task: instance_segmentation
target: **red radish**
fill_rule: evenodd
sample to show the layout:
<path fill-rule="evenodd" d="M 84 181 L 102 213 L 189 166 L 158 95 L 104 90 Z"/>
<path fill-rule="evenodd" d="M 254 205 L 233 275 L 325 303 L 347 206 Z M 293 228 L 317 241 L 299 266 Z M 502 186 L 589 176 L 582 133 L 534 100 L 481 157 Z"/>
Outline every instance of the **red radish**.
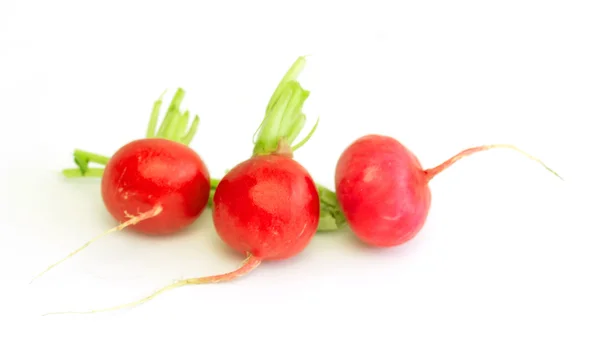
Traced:
<path fill-rule="evenodd" d="M 235 279 L 253 270 L 264 260 L 281 260 L 297 255 L 305 248 L 318 230 L 320 213 L 319 192 L 315 183 L 306 169 L 293 159 L 293 151 L 301 147 L 312 135 L 316 128 L 316 124 L 305 138 L 293 147 L 291 146 L 302 130 L 306 119 L 302 111 L 303 103 L 309 97 L 309 92 L 303 89 L 296 79 L 305 64 L 305 57 L 300 57 L 288 71 L 275 91 L 267 108 L 265 117 L 259 128 L 253 154 L 250 158 L 231 169 L 220 181 L 215 192 L 213 202 L 213 221 L 217 232 L 222 240 L 234 249 L 247 256 L 238 269 L 228 273 L 205 277 L 180 280 L 159 290 L 139 301 L 110 308 L 82 313 L 90 313 L 113 310 L 134 306 L 147 301 L 164 291 L 191 284 L 200 284 L 220 282 Z"/>
<path fill-rule="evenodd" d="M 471 148 L 463 151 L 436 167 L 424 171 L 416 156 L 393 137 L 378 135 L 367 135 L 358 139 L 345 149 L 337 162 L 335 176 L 335 188 L 340 207 L 346 218 L 349 227 L 358 238 L 369 245 L 380 247 L 388 247 L 400 245 L 413 238 L 424 226 L 430 207 L 431 195 L 428 183 L 432 178 L 463 157 L 482 151 L 497 148 L 506 148 L 516 150 L 538 162 L 556 175 L 558 175 L 539 160 L 511 145 L 499 144 Z"/>
<path fill-rule="evenodd" d="M 121 224 L 88 242 L 65 258 L 51 266 L 39 276 L 83 249 L 96 240 L 108 233 L 121 230 L 127 227 L 142 233 L 152 235 L 164 235 L 176 232 L 190 225 L 200 216 L 207 204 L 211 187 L 208 170 L 200 156 L 188 146 L 196 131 L 200 119 L 197 115 L 188 131 L 189 112 L 181 113 L 179 107 L 185 92 L 179 88 L 174 96 L 160 129 L 156 131 L 158 116 L 163 96 L 155 102 L 147 132 L 147 138 L 136 140 L 124 145 L 110 158 L 76 149 L 74 156 L 79 168 L 62 171 L 66 177 L 101 176 L 102 198 L 109 213 Z M 105 169 L 87 167 L 90 162 L 105 164 Z"/>
<path fill-rule="evenodd" d="M 192 224 L 199 216 L 207 204 L 210 188 L 210 180 L 208 171 L 203 161 L 197 153 L 184 144 L 161 138 L 151 138 L 134 141 L 124 146 L 115 153 L 107 164 L 102 179 L 102 197 L 106 207 L 113 217 L 122 223 L 145 213 L 155 216 L 135 224 L 132 229 L 146 234 L 161 235 L 174 233 Z"/>
<path fill-rule="evenodd" d="M 236 166 L 222 179 L 215 192 L 213 211 L 213 221 L 219 237 L 232 248 L 242 253 L 249 253 L 256 261 L 284 259 L 294 256 L 304 249 L 317 231 L 319 220 L 320 204 L 316 186 L 307 170 L 289 156 L 281 153 L 254 156 Z"/>

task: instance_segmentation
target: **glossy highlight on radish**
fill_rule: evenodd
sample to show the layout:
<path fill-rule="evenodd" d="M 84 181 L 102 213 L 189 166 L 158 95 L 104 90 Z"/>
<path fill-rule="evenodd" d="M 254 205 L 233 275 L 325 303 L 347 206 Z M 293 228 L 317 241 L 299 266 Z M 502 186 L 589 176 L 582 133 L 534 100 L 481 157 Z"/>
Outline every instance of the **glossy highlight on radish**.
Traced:
<path fill-rule="evenodd" d="M 503 144 L 480 146 L 464 150 L 436 167 L 424 170 L 416 156 L 398 141 L 392 137 L 381 135 L 366 135 L 356 140 L 345 149 L 338 159 L 335 174 L 335 191 L 341 209 L 352 232 L 362 241 L 372 246 L 381 247 L 398 246 L 415 237 L 425 224 L 431 204 L 431 195 L 429 181 L 457 161 L 472 154 L 491 149 L 502 148 L 515 150 L 539 163 L 560 178 L 560 176 L 538 159 L 511 145 Z"/>

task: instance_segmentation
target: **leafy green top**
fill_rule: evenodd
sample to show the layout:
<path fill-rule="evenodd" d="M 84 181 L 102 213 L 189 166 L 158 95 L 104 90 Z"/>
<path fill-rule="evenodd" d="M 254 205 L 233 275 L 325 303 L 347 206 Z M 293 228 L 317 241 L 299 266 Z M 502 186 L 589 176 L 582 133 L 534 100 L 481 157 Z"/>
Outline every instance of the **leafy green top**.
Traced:
<path fill-rule="evenodd" d="M 182 88 L 178 88 L 172 99 L 164 118 L 157 132 L 156 130 L 160 108 L 162 104 L 162 99 L 164 92 L 154 104 L 151 115 L 150 120 L 148 124 L 146 138 L 162 138 L 167 139 L 187 145 L 189 145 L 196 133 L 200 120 L 197 114 L 188 130 L 188 124 L 190 115 L 189 111 L 181 112 L 180 108 L 185 92 Z"/>
<path fill-rule="evenodd" d="M 307 142 L 314 133 L 317 127 L 319 121 L 318 119 L 313 127 L 307 136 L 296 144 L 293 144 L 296 139 L 304 127 L 306 120 L 306 116 L 303 112 L 303 107 L 304 103 L 311 93 L 304 89 L 297 80 L 298 76 L 304 68 L 306 61 L 305 57 L 299 57 L 290 68 L 280 82 L 274 92 L 267 106 L 265 116 L 255 134 L 253 155 L 262 155 L 280 152 L 282 148 L 288 148 L 288 151 L 294 151 L 298 149 Z"/>

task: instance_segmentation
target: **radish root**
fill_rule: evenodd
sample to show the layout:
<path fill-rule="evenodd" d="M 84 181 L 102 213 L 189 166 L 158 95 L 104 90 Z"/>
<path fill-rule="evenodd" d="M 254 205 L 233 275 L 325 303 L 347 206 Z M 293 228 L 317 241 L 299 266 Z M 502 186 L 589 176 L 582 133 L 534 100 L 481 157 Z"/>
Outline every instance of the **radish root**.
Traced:
<path fill-rule="evenodd" d="M 163 209 L 159 204 L 152 209 L 146 212 L 144 212 L 134 217 L 130 217 L 130 219 L 117 226 L 112 228 L 89 241 L 82 246 L 71 253 L 67 256 L 58 261 L 50 266 L 42 272 L 33 278 L 29 284 L 33 283 L 36 279 L 40 277 L 52 269 L 81 251 L 99 239 L 113 232 L 120 231 L 128 227 L 136 224 L 142 221 L 155 217 L 161 213 Z"/>
<path fill-rule="evenodd" d="M 262 261 L 249 253 L 247 253 L 247 257 L 236 270 L 224 274 L 202 277 L 179 280 L 156 291 L 143 299 L 125 304 L 103 309 L 80 312 L 69 311 L 65 312 L 53 312 L 44 314 L 43 316 L 61 314 L 92 314 L 102 312 L 113 311 L 135 306 L 140 305 L 151 300 L 160 294 L 170 290 L 188 285 L 207 284 L 229 281 L 240 277 L 254 270 Z"/>
<path fill-rule="evenodd" d="M 492 145 L 487 145 L 475 147 L 463 150 L 454 156 L 447 160 L 441 164 L 433 168 L 425 170 L 425 174 L 427 181 L 429 181 L 438 174 L 459 160 L 465 157 L 475 153 L 492 149 L 500 148 L 511 149 L 516 151 L 524 155 L 537 162 L 541 165 L 547 170 L 562 180 L 564 180 L 560 175 L 549 167 L 543 162 L 539 159 L 535 157 L 513 145 L 507 144 L 494 144 Z"/>

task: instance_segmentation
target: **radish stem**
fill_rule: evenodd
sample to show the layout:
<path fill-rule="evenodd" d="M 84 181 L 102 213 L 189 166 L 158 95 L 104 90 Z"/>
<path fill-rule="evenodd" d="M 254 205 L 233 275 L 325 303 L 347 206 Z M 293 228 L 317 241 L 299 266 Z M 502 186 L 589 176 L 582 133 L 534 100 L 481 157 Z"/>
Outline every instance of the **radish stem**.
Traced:
<path fill-rule="evenodd" d="M 165 118 L 161 124 L 157 133 L 156 137 L 168 138 L 165 137 L 165 133 L 171 123 L 177 116 L 179 112 L 179 108 L 185 94 L 185 90 L 178 88 L 175 94 L 172 99 L 167 111 Z"/>
<path fill-rule="evenodd" d="M 185 132 L 188 127 L 190 114 L 188 110 L 186 110 L 179 120 L 178 125 L 175 131 L 174 135 L 178 137 L 179 138 L 183 138 L 185 134 Z"/>
<path fill-rule="evenodd" d="M 88 177 L 102 177 L 104 170 L 103 168 L 89 168 L 84 172 L 79 168 L 68 168 L 70 169 L 65 169 L 62 171 L 63 175 L 67 178 Z"/>
<path fill-rule="evenodd" d="M 181 142 L 182 143 L 188 146 L 191 142 L 196 133 L 197 129 L 199 125 L 199 120 L 200 122 L 199 116 L 196 115 L 189 129 L 188 133 L 184 136 L 182 137 Z"/>
<path fill-rule="evenodd" d="M 309 134 L 299 143 L 295 145 L 293 143 L 302 130 L 306 121 L 306 117 L 303 111 L 303 107 L 304 103 L 311 93 L 304 89 L 296 79 L 304 67 L 306 61 L 304 57 L 299 57 L 287 72 L 279 83 L 272 96 L 267 106 L 264 118 L 257 130 L 254 136 L 253 141 L 255 145 L 253 151 L 254 156 L 274 153 L 283 147 L 282 141 L 286 143 L 290 148 L 292 152 L 298 149 L 307 142 L 314 132 L 318 123 L 313 128 Z"/>
<path fill-rule="evenodd" d="M 292 151 L 296 151 L 297 150 L 305 144 L 312 136 L 316 130 L 320 120 L 320 118 L 317 118 L 317 120 L 315 124 L 308 134 L 302 140 L 292 147 Z M 300 133 L 301 129 L 298 131 L 298 135 Z"/>
<path fill-rule="evenodd" d="M 107 164 L 110 159 L 109 157 L 104 156 L 85 151 L 78 149 L 77 148 L 74 152 L 74 156 L 79 157 L 85 159 L 89 162 L 105 165 Z"/>
<path fill-rule="evenodd" d="M 318 230 L 320 232 L 334 231 L 343 227 L 346 223 L 346 219 L 342 211 L 336 196 L 335 192 L 332 191 L 323 186 L 317 184 L 317 186 L 320 202 L 320 216 Z"/>
<path fill-rule="evenodd" d="M 188 130 L 190 112 L 186 110 L 182 115 L 179 108 L 185 94 L 184 90 L 179 88 L 174 95 L 164 119 L 158 131 L 156 131 L 160 109 L 165 91 L 154 103 L 150 118 L 146 132 L 146 138 L 162 138 L 181 143 L 185 145 L 189 145 L 193 139 L 197 131 L 199 124 L 199 117 L 197 114 Z M 95 169 L 90 169 L 88 164 L 93 163 L 102 165 L 106 165 L 110 158 L 108 157 L 76 149 L 73 154 L 73 160 L 79 168 L 79 176 L 76 169 L 66 169 L 62 172 L 67 178 L 80 177 L 101 177 L 102 171 Z"/>
<path fill-rule="evenodd" d="M 183 114 L 180 109 L 181 104 L 185 95 L 185 91 L 181 88 L 178 88 L 170 103 L 164 118 L 157 132 L 156 130 L 160 109 L 165 91 L 154 103 L 146 133 L 146 138 L 162 138 L 189 145 L 196 133 L 199 123 L 199 117 L 196 115 L 189 129 L 188 128 L 190 113 L 187 109 Z"/>
<path fill-rule="evenodd" d="M 304 68 L 306 63 L 306 58 L 307 57 L 303 56 L 298 58 L 292 66 L 288 70 L 284 76 L 280 81 L 270 99 L 265 112 L 270 112 L 275 103 L 280 96 L 283 89 L 289 82 L 297 79 L 297 78 Z"/>
<path fill-rule="evenodd" d="M 161 95 L 155 102 L 151 113 L 150 120 L 148 124 L 146 137 L 149 138 L 155 137 L 156 133 L 156 128 L 158 121 L 159 114 L 161 105 L 162 105 L 162 99 L 165 93 L 166 93 L 166 89 Z"/>

